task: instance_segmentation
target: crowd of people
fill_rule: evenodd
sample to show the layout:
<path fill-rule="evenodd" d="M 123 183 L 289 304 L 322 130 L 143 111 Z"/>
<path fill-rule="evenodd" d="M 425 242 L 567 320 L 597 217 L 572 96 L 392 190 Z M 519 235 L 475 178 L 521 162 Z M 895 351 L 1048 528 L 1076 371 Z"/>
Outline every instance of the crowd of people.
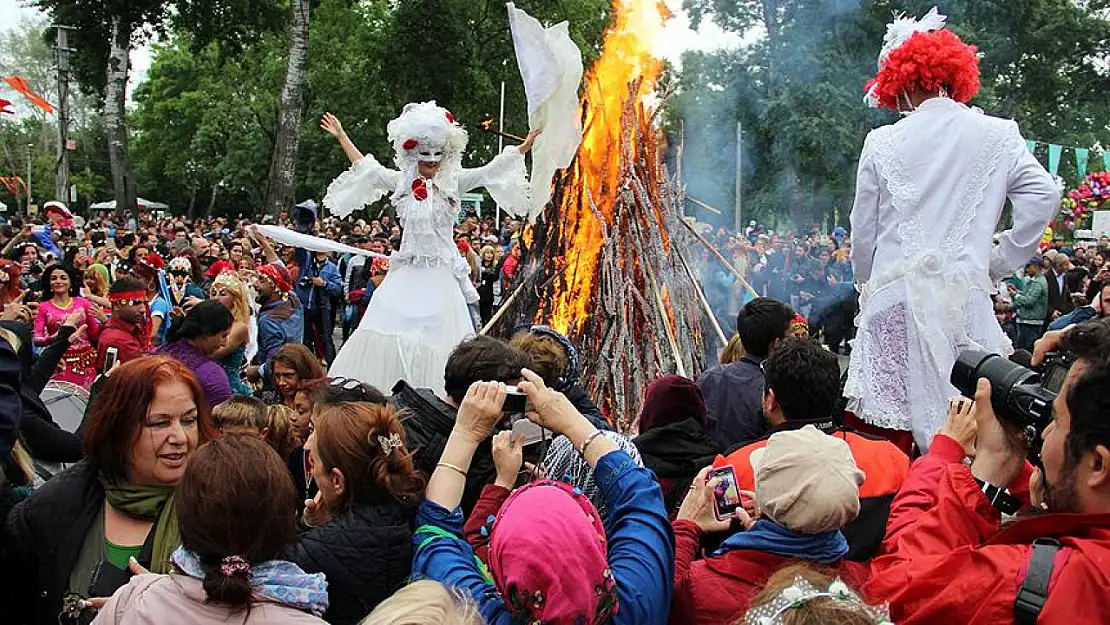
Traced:
<path fill-rule="evenodd" d="M 3 588 L 11 623 L 286 622 L 369 623 L 921 623 L 1013 620 L 1014 601 L 1025 592 L 1037 545 L 1054 539 L 1064 552 L 1040 597 L 1041 622 L 1100 622 L 1110 451 L 1104 419 L 1110 398 L 1110 324 L 1101 321 L 1106 247 L 1056 243 L 1001 285 L 995 298 L 1001 324 L 1013 305 L 1019 346 L 1069 353 L 1074 362 L 1059 394 L 1035 470 L 994 413 L 988 387 L 952 404 L 947 422 L 922 458 L 848 426 L 837 344 L 812 340 L 798 311 L 829 315 L 790 271 L 826 272 L 852 244 L 844 232 L 794 239 L 793 258 L 785 258 L 785 239 L 756 230 L 723 242 L 739 258 L 758 259 L 746 275 L 759 296 L 740 298 L 734 345 L 696 379 L 665 375 L 646 388 L 635 433 L 618 433 L 578 380 L 577 354 L 567 338 L 542 325 L 521 329 L 508 341 L 479 335 L 456 345 L 444 368 L 442 393 L 406 384 L 380 390 L 355 379 L 328 377 L 330 318 L 365 300 L 383 263 L 276 248 L 244 222 L 137 219 L 135 231 L 106 214 L 77 227 L 14 221 L 5 226 L 0 353 L 0 448 L 4 461 L 0 553 L 6 570 L 22 572 Z M 459 222 L 460 254 L 485 244 L 475 275 L 488 268 L 498 284 L 512 273 L 517 224 L 496 235 L 474 218 Z M 58 427 L 39 395 L 50 382 L 89 390 L 88 410 L 76 432 Z M 319 233 L 386 252 L 394 247 L 386 218 L 372 223 L 320 221 Z M 721 515 L 722 469 L 733 475 L 742 503 L 731 515 Z M 1019 507 L 1003 508 L 975 480 L 1008 486 Z M 68 463 L 59 474 L 44 472 L 42 462 Z M 55 248 L 36 236 L 41 224 Z"/>

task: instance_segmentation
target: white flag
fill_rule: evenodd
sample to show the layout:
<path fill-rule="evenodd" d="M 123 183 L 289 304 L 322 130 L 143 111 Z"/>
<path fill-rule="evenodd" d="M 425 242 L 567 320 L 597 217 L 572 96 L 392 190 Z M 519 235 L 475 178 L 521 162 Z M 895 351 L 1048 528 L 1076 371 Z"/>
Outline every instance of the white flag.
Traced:
<path fill-rule="evenodd" d="M 543 133 L 538 137 L 532 150 L 533 162 L 531 181 L 532 206 L 528 218 L 534 219 L 541 215 L 544 207 L 551 195 L 551 183 L 556 170 L 568 167 L 577 151 L 582 138 L 580 122 L 578 90 L 583 77 L 583 63 L 580 51 L 569 35 L 569 27 L 567 21 L 547 28 L 525 12 L 508 2 L 507 6 L 514 47 L 528 102 L 529 129 L 542 129 Z"/>

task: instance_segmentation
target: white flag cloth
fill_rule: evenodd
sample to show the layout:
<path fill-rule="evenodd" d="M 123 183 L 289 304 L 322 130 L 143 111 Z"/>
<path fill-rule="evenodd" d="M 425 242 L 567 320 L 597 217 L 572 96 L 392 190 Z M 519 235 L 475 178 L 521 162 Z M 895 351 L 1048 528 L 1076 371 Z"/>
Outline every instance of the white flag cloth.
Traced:
<path fill-rule="evenodd" d="M 350 246 L 331 240 L 301 233 L 283 227 L 271 225 L 259 225 L 255 226 L 261 234 L 276 242 L 284 245 L 303 248 L 310 251 L 349 253 L 364 256 L 389 259 L 389 256 Z"/>
<path fill-rule="evenodd" d="M 571 38 L 567 21 L 546 28 L 537 20 L 508 2 L 507 6 L 514 47 L 528 102 L 529 128 L 544 130 L 534 143 L 531 182 L 532 205 L 528 217 L 533 220 L 540 216 L 551 195 L 551 183 L 556 170 L 568 167 L 577 151 L 582 138 L 580 123 L 578 90 L 583 77 L 583 64 L 581 52 Z"/>

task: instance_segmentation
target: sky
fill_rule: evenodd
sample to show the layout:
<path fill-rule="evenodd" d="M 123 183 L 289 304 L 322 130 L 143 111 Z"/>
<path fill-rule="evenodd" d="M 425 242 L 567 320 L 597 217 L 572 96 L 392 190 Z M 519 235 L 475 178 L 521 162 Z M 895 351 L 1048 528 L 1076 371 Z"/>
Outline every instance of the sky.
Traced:
<path fill-rule="evenodd" d="M 746 43 L 739 34 L 726 32 L 712 22 L 703 23 L 697 32 L 691 28 L 689 16 L 681 9 L 682 0 L 664 0 L 669 8 L 675 13 L 675 17 L 667 26 L 663 36 L 657 43 L 656 53 L 677 66 L 683 53 L 689 50 L 708 51 L 725 48 L 734 48 Z M 24 0 L 0 0 L 0 29 L 8 29 L 19 23 L 22 19 L 42 14 L 36 9 L 23 6 Z M 148 44 L 133 51 L 131 56 L 132 70 L 129 91 L 144 79 L 150 66 L 151 50 Z"/>

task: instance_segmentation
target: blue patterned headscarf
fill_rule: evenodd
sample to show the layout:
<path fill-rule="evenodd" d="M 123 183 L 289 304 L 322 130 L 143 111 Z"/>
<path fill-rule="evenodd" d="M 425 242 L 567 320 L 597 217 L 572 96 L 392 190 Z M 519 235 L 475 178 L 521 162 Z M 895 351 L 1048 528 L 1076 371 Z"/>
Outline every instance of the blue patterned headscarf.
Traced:
<path fill-rule="evenodd" d="M 254 596 L 322 616 L 328 607 L 327 582 L 323 573 L 308 574 L 294 563 L 281 560 L 271 560 L 251 564 L 251 588 Z M 192 578 L 203 580 L 206 574 L 198 555 L 180 546 L 171 557 L 171 561 L 186 575 Z"/>

